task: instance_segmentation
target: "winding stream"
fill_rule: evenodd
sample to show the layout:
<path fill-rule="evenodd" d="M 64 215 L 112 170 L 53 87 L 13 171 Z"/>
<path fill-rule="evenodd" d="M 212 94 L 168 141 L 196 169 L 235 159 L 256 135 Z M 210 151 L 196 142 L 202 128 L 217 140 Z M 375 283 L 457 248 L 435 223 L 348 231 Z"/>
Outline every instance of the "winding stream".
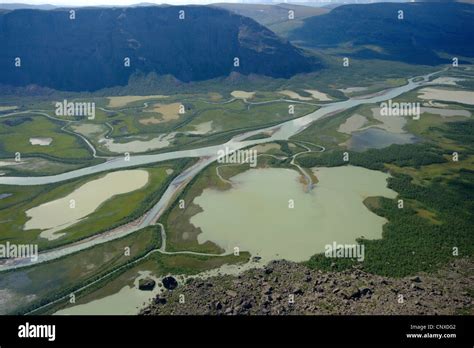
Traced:
<path fill-rule="evenodd" d="M 113 240 L 123 237 L 149 225 L 155 224 L 158 219 L 180 191 L 188 184 L 195 175 L 218 158 L 218 150 L 227 148 L 232 151 L 259 144 L 281 140 L 287 140 L 292 136 L 299 133 L 321 118 L 332 116 L 351 108 L 364 104 L 378 103 L 398 96 L 419 87 L 426 85 L 432 75 L 439 73 L 440 71 L 409 79 L 406 85 L 386 90 L 376 94 L 363 97 L 353 98 L 343 101 L 326 104 L 319 109 L 305 116 L 287 121 L 271 127 L 245 132 L 234 137 L 226 143 L 202 148 L 149 155 L 137 155 L 131 156 L 129 161 L 125 161 L 124 156 L 110 159 L 100 164 L 56 175 L 36 177 L 0 177 L 0 184 L 25 186 L 49 184 L 82 177 L 88 175 L 106 171 L 131 167 L 181 158 L 200 158 L 198 162 L 178 175 L 170 184 L 156 205 L 142 217 L 127 225 L 51 250 L 40 253 L 38 260 L 35 264 L 51 260 Z M 0 264 L 0 271 L 27 266 L 31 264 L 30 259 L 10 259 Z M 253 140 L 243 140 L 263 132 L 270 132 L 271 137 Z"/>

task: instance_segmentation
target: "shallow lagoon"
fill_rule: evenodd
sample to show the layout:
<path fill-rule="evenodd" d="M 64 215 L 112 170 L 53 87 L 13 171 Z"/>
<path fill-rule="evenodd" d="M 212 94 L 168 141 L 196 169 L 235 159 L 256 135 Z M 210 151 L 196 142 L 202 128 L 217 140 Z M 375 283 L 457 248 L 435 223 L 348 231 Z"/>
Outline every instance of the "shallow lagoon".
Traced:
<path fill-rule="evenodd" d="M 167 134 L 162 134 L 157 137 L 152 138 L 148 140 L 145 139 L 141 140 L 136 137 L 125 138 L 131 141 L 123 142 L 115 142 L 115 138 L 103 138 L 98 142 L 102 144 L 111 152 L 118 153 L 127 153 L 125 152 L 134 153 L 151 151 L 167 147 L 170 145 L 176 134 L 177 133 L 171 133 Z"/>
<path fill-rule="evenodd" d="M 143 291 L 138 289 L 139 279 L 152 278 L 157 284 L 161 281 L 150 274 L 152 273 L 148 271 L 142 271 L 134 281 L 133 286 L 126 285 L 118 292 L 108 296 L 86 303 L 64 308 L 56 312 L 55 315 L 136 315 L 146 302 L 147 303 L 158 295 L 163 289 L 157 286 L 151 291 Z"/>
<path fill-rule="evenodd" d="M 29 219 L 25 224 L 24 230 L 33 229 L 42 229 L 40 236 L 52 240 L 60 237 L 64 234 L 55 233 L 80 221 L 88 215 L 92 213 L 103 203 L 114 196 L 136 190 L 146 185 L 149 175 L 147 171 L 143 170 L 126 170 L 109 173 L 103 177 L 88 182 L 79 187 L 68 195 L 29 209 L 26 214 Z M 72 198 L 76 203 L 74 208 L 70 208 L 70 201 Z"/>
<path fill-rule="evenodd" d="M 0 196 L 0 200 L 6 198 L 10 197 L 12 194 L 10 193 L 1 193 Z"/>
<path fill-rule="evenodd" d="M 352 133 L 352 138 L 348 141 L 348 145 L 350 149 L 357 151 L 363 151 L 367 149 L 374 148 L 383 148 L 389 146 L 393 144 L 405 144 L 414 143 L 418 141 L 417 137 L 411 134 L 407 133 L 392 133 L 385 130 L 373 127 L 360 131 Z"/>
<path fill-rule="evenodd" d="M 386 187 L 388 174 L 359 167 L 346 166 L 333 168 L 318 168 L 313 170 L 320 181 L 311 192 L 305 193 L 299 179 L 299 173 L 289 169 L 257 169 L 249 170 L 232 178 L 233 188 L 226 191 L 219 191 L 212 189 L 205 189 L 201 196 L 195 198 L 194 202 L 203 208 L 203 212 L 199 213 L 191 218 L 191 222 L 203 231 L 197 238 L 200 243 L 210 240 L 230 252 L 236 247 L 262 257 L 266 261 L 273 259 L 284 259 L 296 261 L 308 260 L 314 254 L 323 252 L 326 244 L 336 243 L 354 243 L 356 239 L 362 236 L 369 239 L 381 238 L 382 226 L 387 220 L 369 211 L 362 202 L 366 197 L 377 196 L 396 197 L 396 193 Z M 289 199 L 294 200 L 294 209 L 289 208 Z"/>

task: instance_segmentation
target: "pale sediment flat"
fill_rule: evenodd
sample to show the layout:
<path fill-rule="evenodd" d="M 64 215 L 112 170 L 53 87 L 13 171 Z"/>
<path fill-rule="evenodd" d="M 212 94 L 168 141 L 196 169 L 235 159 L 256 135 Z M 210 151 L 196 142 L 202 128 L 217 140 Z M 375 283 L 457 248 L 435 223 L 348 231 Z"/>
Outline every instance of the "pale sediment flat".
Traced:
<path fill-rule="evenodd" d="M 0 167 L 4 166 L 19 165 L 23 163 L 21 162 L 17 162 L 13 160 L 3 160 L 1 161 L 0 162 Z"/>
<path fill-rule="evenodd" d="M 115 108 L 123 107 L 130 103 L 137 101 L 153 99 L 161 99 L 166 98 L 169 96 L 161 95 L 150 95 L 148 96 L 122 96 L 108 97 L 109 103 L 108 102 L 108 107 Z"/>
<path fill-rule="evenodd" d="M 0 112 L 4 111 L 8 111 L 15 110 L 19 107 L 16 106 L 0 106 Z"/>
<path fill-rule="evenodd" d="M 453 77 L 439 77 L 430 82 L 432 83 L 430 84 L 438 84 L 451 85 L 456 86 L 457 84 L 457 82 L 464 81 L 465 79 Z"/>
<path fill-rule="evenodd" d="M 368 89 L 368 87 L 350 87 L 346 88 L 338 89 L 340 91 L 344 93 L 345 94 L 349 94 L 353 93 L 360 92 L 364 91 Z"/>
<path fill-rule="evenodd" d="M 104 146 L 110 151 L 116 153 L 127 153 L 125 152 L 133 153 L 151 151 L 167 147 L 170 145 L 176 133 L 170 133 L 166 134 L 162 134 L 157 137 L 153 138 L 149 140 L 132 140 L 125 142 L 115 142 L 115 138 L 104 138 L 99 141 L 100 144 Z"/>
<path fill-rule="evenodd" d="M 304 101 L 310 101 L 314 99 L 311 97 L 305 97 L 293 91 L 289 90 L 281 90 L 283 91 L 278 91 L 278 93 L 289 97 L 292 99 L 294 99 Z"/>
<path fill-rule="evenodd" d="M 18 162 L 12 159 L 10 160 L 6 160 L 0 161 L 0 167 L 17 166 L 21 168 L 21 170 L 34 174 L 38 171 L 56 169 L 62 169 L 70 167 L 60 162 L 49 160 L 37 157 L 32 157 L 30 158 L 23 158 Z"/>
<path fill-rule="evenodd" d="M 164 120 L 153 116 L 152 117 L 144 118 L 139 119 L 139 123 L 143 124 L 144 125 L 150 125 L 162 123 L 164 122 Z"/>
<path fill-rule="evenodd" d="M 180 116 L 179 111 L 182 104 L 178 103 L 164 104 L 157 103 L 144 110 L 146 112 L 150 112 L 159 113 L 163 116 L 160 118 L 151 117 L 149 118 L 142 118 L 138 121 L 143 124 L 152 124 L 163 123 L 179 119 Z"/>
<path fill-rule="evenodd" d="M 30 144 L 32 145 L 47 146 L 51 144 L 53 140 L 52 138 L 48 137 L 34 137 L 29 139 Z"/>
<path fill-rule="evenodd" d="M 432 100 L 428 100 L 427 102 L 423 102 L 422 105 L 426 107 L 430 107 L 441 108 L 449 107 L 449 105 L 447 104 L 436 102 Z"/>
<path fill-rule="evenodd" d="M 92 213 L 102 204 L 114 196 L 130 192 L 139 189 L 147 184 L 149 175 L 146 170 L 125 170 L 116 172 L 109 173 L 102 177 L 88 182 L 79 187 L 71 193 L 66 196 L 40 205 L 27 210 L 26 214 L 29 219 L 24 226 L 24 230 L 38 229 L 43 230 L 40 236 L 49 240 L 57 239 L 64 234 L 55 233 L 78 222 L 85 218 Z M 75 207 L 71 209 L 70 204 L 71 199 L 75 201 Z"/>
<path fill-rule="evenodd" d="M 107 129 L 105 125 L 89 123 L 81 123 L 79 124 L 75 124 L 71 126 L 71 127 L 75 133 L 76 132 L 85 136 L 91 136 L 104 133 L 108 130 Z"/>
<path fill-rule="evenodd" d="M 391 116 L 381 115 L 380 110 L 381 112 L 381 107 L 377 107 L 371 109 L 373 117 L 379 121 L 383 123 L 375 126 L 383 129 L 391 133 L 405 133 L 404 127 L 406 124 L 407 120 L 405 116 Z"/>
<path fill-rule="evenodd" d="M 407 122 L 407 119 L 414 116 L 391 116 L 381 115 L 381 107 L 376 107 L 371 109 L 373 118 L 381 122 L 380 124 L 372 125 L 368 128 L 380 128 L 390 133 L 399 134 L 403 134 L 407 133 L 404 128 Z M 469 117 L 471 116 L 471 112 L 467 110 L 455 109 L 447 109 L 432 107 L 420 107 L 420 115 L 427 113 L 438 115 L 442 117 L 452 117 L 456 116 Z M 352 117 L 359 115 L 353 115 L 342 124 L 337 131 L 349 134 L 353 133 L 359 130 L 363 130 L 362 120 L 360 118 L 352 119 Z"/>
<path fill-rule="evenodd" d="M 208 98 L 213 101 L 217 101 L 222 99 L 223 98 L 221 94 L 216 92 L 209 92 L 207 95 Z"/>
<path fill-rule="evenodd" d="M 231 96 L 238 99 L 249 99 L 253 98 L 256 92 L 249 92 L 237 90 L 232 92 L 231 91 Z"/>
<path fill-rule="evenodd" d="M 193 131 L 189 131 L 185 132 L 187 134 L 202 135 L 210 133 L 213 131 L 213 127 L 212 126 L 213 122 L 212 120 L 210 121 L 201 123 L 191 126 L 195 129 Z"/>
<path fill-rule="evenodd" d="M 354 114 L 345 120 L 345 122 L 340 125 L 338 129 L 338 133 L 339 132 L 347 134 L 351 134 L 353 132 L 358 130 L 364 126 L 367 122 L 368 121 L 366 117 L 358 114 Z"/>
<path fill-rule="evenodd" d="M 474 91 L 458 90 L 451 90 L 435 88 L 428 87 L 430 88 L 423 88 L 418 92 L 421 93 L 417 96 L 421 99 L 428 100 L 434 99 L 436 100 L 445 101 L 456 102 L 469 105 L 474 105 Z"/>
<path fill-rule="evenodd" d="M 325 93 L 321 92 L 317 90 L 311 89 L 305 89 L 304 91 L 310 94 L 311 94 L 312 98 L 313 98 L 320 101 L 330 101 L 333 99 L 330 97 Z"/>

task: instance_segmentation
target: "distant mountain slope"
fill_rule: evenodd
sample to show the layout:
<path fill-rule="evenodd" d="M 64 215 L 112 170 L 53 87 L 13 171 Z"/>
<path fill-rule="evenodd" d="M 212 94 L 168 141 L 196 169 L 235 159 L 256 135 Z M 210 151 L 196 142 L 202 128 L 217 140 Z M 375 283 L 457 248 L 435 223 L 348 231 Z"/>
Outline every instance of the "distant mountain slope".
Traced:
<path fill-rule="evenodd" d="M 324 14 L 329 12 L 329 8 L 306 6 L 288 3 L 274 4 L 260 4 L 238 3 L 218 3 L 211 6 L 223 8 L 233 12 L 253 19 L 259 23 L 267 27 L 279 35 L 285 36 L 290 30 L 294 29 L 303 24 L 302 20 L 309 17 Z M 290 19 L 288 18 L 290 10 L 294 11 L 294 19 Z"/>
<path fill-rule="evenodd" d="M 319 48 L 328 47 L 341 47 L 346 48 L 350 55 L 362 58 L 371 58 L 397 60 L 415 64 L 434 65 L 448 61 L 439 57 L 437 52 L 443 52 L 455 55 L 474 57 L 474 8 L 471 4 L 454 3 L 408 3 L 402 4 L 382 3 L 363 5 L 348 5 L 337 7 L 328 14 L 306 19 L 303 26 L 296 29 L 290 34 L 289 38 L 306 46 Z M 399 9 L 403 11 L 404 20 L 397 19 Z"/>
<path fill-rule="evenodd" d="M 318 68 L 318 63 L 307 57 L 299 50 L 253 20 L 221 9 L 199 6 L 179 7 L 93 8 L 76 9 L 76 19 L 70 20 L 68 10 L 61 9 L 49 11 L 19 10 L 0 14 L 0 83 L 17 86 L 34 84 L 62 90 L 80 91 L 85 90 L 91 91 L 106 87 L 127 84 L 129 77 L 136 72 L 147 73 L 154 72 L 160 75 L 170 74 L 182 81 L 204 80 L 227 75 L 233 71 L 243 74 L 251 73 L 286 78 L 298 73 L 311 71 Z M 21 57 L 21 69 L 14 66 L 15 57 Z M 180 20 L 178 16 L 180 10 L 185 10 L 185 20 Z M 125 57 L 130 57 L 131 67 L 124 67 Z M 240 67 L 234 67 L 234 56 L 240 59 Z"/>
<path fill-rule="evenodd" d="M 48 10 L 56 8 L 57 6 L 46 4 L 39 5 L 20 3 L 0 3 L 0 9 L 12 10 L 19 9 L 35 9 Z"/>

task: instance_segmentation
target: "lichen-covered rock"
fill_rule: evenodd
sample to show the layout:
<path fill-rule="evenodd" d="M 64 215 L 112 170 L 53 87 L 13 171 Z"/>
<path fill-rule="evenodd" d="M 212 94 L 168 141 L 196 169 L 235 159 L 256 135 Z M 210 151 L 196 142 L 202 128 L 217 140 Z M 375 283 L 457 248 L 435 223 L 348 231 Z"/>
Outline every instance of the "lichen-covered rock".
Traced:
<path fill-rule="evenodd" d="M 269 268 L 248 270 L 237 277 L 229 275 L 209 278 L 204 281 L 197 279 L 182 286 L 179 290 L 161 294 L 159 304 L 153 303 L 140 313 L 146 315 L 170 314 L 177 315 L 244 315 L 248 314 L 261 315 L 286 315 L 307 314 L 311 315 L 350 314 L 387 314 L 412 315 L 474 313 L 472 293 L 469 289 L 474 289 L 473 262 L 467 259 L 459 260 L 454 265 L 447 265 L 434 274 L 422 274 L 423 289 L 413 276 L 401 278 L 389 278 L 367 273 L 362 270 L 355 268 L 339 272 L 334 271 L 326 272 L 319 270 L 312 270 L 301 264 L 284 261 L 271 262 L 272 273 L 267 272 Z M 179 303 L 179 294 L 185 295 L 185 303 Z"/>

